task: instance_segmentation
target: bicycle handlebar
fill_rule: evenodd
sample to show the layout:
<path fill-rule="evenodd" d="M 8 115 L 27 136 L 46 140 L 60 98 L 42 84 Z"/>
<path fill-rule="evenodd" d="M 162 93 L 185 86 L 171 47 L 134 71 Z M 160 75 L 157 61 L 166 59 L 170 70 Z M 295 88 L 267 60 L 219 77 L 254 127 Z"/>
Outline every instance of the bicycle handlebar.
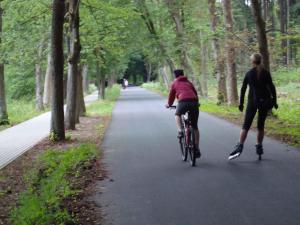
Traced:
<path fill-rule="evenodd" d="M 167 108 L 170 109 L 168 108 L 172 109 L 176 109 L 177 106 L 166 106 L 166 108 Z"/>

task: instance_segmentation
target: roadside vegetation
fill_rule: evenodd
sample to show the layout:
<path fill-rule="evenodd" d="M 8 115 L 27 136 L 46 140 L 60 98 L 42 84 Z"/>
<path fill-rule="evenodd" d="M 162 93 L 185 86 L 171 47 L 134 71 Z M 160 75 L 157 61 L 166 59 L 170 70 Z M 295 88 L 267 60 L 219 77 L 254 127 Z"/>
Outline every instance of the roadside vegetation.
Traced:
<path fill-rule="evenodd" d="M 31 171 L 26 179 L 28 183 L 28 190 L 20 194 L 18 207 L 14 209 L 11 216 L 12 220 L 12 224 L 18 225 L 39 224 L 64 224 L 72 222 L 76 222 L 74 220 L 67 210 L 62 208 L 63 201 L 73 195 L 77 194 L 79 190 L 73 190 L 70 181 L 71 177 L 79 177 L 84 169 L 92 165 L 92 160 L 98 156 L 100 151 L 96 145 L 92 144 L 83 144 L 77 147 L 64 150 L 66 151 L 52 150 L 47 150 L 38 158 L 36 168 Z"/>
<path fill-rule="evenodd" d="M 100 167 L 100 161 L 101 151 L 99 147 L 106 128 L 108 125 L 114 105 L 120 94 L 120 88 L 117 84 L 111 88 L 107 88 L 106 99 L 95 102 L 87 107 L 87 116 L 80 119 L 81 123 L 77 127 L 76 131 L 67 131 L 68 139 L 61 143 L 57 143 L 47 139 L 43 141 L 37 146 L 28 152 L 27 156 L 23 156 L 15 162 L 0 171 L 0 203 L 9 201 L 7 205 L 3 204 L 0 207 L 0 224 L 28 225 L 29 224 L 84 224 L 93 224 L 95 220 L 99 220 L 99 215 L 93 215 L 94 206 L 88 207 L 87 199 L 87 195 L 91 194 L 88 188 L 95 181 L 105 176 Z M 20 174 L 19 169 L 24 170 Z M 7 212 L 4 218 L 3 212 Z M 19 164 L 23 167 L 18 168 Z"/>
<path fill-rule="evenodd" d="M 298 69 L 293 69 L 289 70 L 281 69 L 273 73 L 273 79 L 276 85 L 277 89 L 279 109 L 272 112 L 266 122 L 266 129 L 267 135 L 274 137 L 280 140 L 295 146 L 300 147 L 300 76 L 299 78 L 300 70 Z M 214 81 L 209 82 L 208 97 L 204 98 L 200 97 L 201 106 L 201 110 L 228 120 L 241 125 L 243 121 L 243 115 L 236 107 L 225 104 L 217 104 L 216 94 L 217 90 L 213 82 Z M 168 95 L 168 91 L 164 85 L 158 82 L 153 82 L 151 83 L 145 83 L 142 87 L 156 92 L 166 96 Z M 255 120 L 253 124 L 254 129 L 256 127 Z M 239 84 L 242 83 L 240 79 Z"/>

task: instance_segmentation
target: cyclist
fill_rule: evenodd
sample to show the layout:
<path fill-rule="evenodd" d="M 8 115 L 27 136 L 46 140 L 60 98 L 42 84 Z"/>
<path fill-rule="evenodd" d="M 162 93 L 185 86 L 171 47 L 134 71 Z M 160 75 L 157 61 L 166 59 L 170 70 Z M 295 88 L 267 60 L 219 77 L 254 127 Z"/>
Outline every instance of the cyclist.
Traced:
<path fill-rule="evenodd" d="M 234 151 L 229 155 L 229 160 L 233 159 L 240 156 L 243 150 L 243 146 L 252 123 L 255 116 L 258 110 L 257 128 L 258 132 L 257 136 L 256 153 L 261 156 L 263 153 L 264 125 L 269 111 L 273 108 L 278 109 L 276 91 L 270 72 L 262 67 L 262 56 L 259 54 L 254 54 L 250 57 L 252 64 L 253 68 L 246 73 L 241 90 L 239 110 L 242 112 L 244 108 L 244 100 L 246 89 L 249 84 L 249 88 L 248 101 L 244 123 L 242 129 L 240 133 L 240 138 L 238 143 L 235 147 Z"/>
<path fill-rule="evenodd" d="M 178 101 L 176 112 L 175 114 L 176 122 L 178 129 L 178 138 L 183 138 L 183 133 L 181 121 L 181 115 L 185 114 L 188 110 L 190 113 L 192 125 L 195 131 L 195 142 L 196 148 L 195 155 L 198 159 L 201 155 L 199 147 L 199 141 L 200 137 L 198 128 L 199 106 L 199 101 L 198 97 L 197 92 L 194 86 L 187 78 L 184 74 L 184 70 L 175 70 L 174 73 L 176 79 L 173 82 L 169 94 L 168 102 L 166 106 L 168 107 L 172 106 L 176 97 Z"/>

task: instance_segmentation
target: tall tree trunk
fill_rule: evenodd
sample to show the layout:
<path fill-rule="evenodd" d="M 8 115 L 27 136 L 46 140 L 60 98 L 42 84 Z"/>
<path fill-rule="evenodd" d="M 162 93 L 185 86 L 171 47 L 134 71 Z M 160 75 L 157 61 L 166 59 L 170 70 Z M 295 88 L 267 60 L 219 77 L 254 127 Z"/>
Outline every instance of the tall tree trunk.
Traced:
<path fill-rule="evenodd" d="M 207 47 L 205 42 L 204 44 L 202 38 L 201 40 L 202 34 L 200 31 L 200 40 L 201 44 L 200 49 L 200 66 L 201 70 L 200 72 L 201 76 L 200 79 L 202 90 L 202 96 L 206 98 L 207 98 L 208 94 L 207 79 L 207 60 L 206 60 L 208 56 L 207 55 Z"/>
<path fill-rule="evenodd" d="M 51 53 L 49 53 L 48 58 L 48 62 L 45 76 L 44 89 L 43 100 L 43 104 L 46 106 L 50 106 L 52 100 L 51 96 L 52 92 L 51 87 L 52 89 L 52 82 L 53 66 L 53 62 L 52 58 Z"/>
<path fill-rule="evenodd" d="M 106 96 L 105 95 L 106 81 L 105 76 L 103 73 L 101 77 L 100 77 L 99 92 L 99 96 L 101 100 L 104 100 Z"/>
<path fill-rule="evenodd" d="M 35 63 L 35 68 L 36 86 L 36 106 L 37 110 L 41 111 L 44 110 L 43 99 L 43 92 L 42 75 L 42 71 L 40 63 L 41 63 L 42 59 L 42 54 L 44 45 L 43 40 L 38 47 L 37 60 L 36 65 Z"/>
<path fill-rule="evenodd" d="M 0 125 L 4 125 L 9 124 L 8 116 L 7 112 L 6 97 L 5 88 L 4 69 L 4 64 L 2 61 L 2 59 L 0 59 L 1 60 L 0 63 Z M 2 44 L 2 35 L 3 17 L 2 0 L 0 2 L 0 47 Z"/>
<path fill-rule="evenodd" d="M 80 66 L 79 69 L 77 87 L 77 102 L 76 119 L 77 123 L 79 123 L 79 117 L 84 116 L 86 112 L 85 102 L 84 101 L 83 84 L 83 78 L 82 74 L 83 74 L 84 67 Z"/>
<path fill-rule="evenodd" d="M 53 80 L 52 85 L 52 99 L 51 122 L 51 131 L 53 139 L 58 141 L 65 139 L 64 118 L 64 113 L 63 82 L 64 62 L 63 39 L 64 12 L 65 12 L 65 0 L 53 0 L 52 19 L 51 45 L 53 65 L 53 72 L 52 76 Z"/>
<path fill-rule="evenodd" d="M 83 65 L 82 73 L 82 77 L 83 81 L 82 82 L 84 93 L 88 93 L 89 91 L 89 82 L 88 71 L 88 67 L 87 65 Z"/>
<path fill-rule="evenodd" d="M 147 77 L 146 81 L 148 84 L 151 80 L 152 72 L 152 63 L 148 61 L 147 62 L 146 60 L 145 65 L 147 72 Z"/>
<path fill-rule="evenodd" d="M 227 75 L 227 88 L 228 104 L 231 105 L 237 105 L 238 103 L 237 81 L 236 69 L 235 56 L 235 50 L 233 32 L 233 23 L 231 5 L 231 0 L 222 0 L 223 9 L 224 13 L 224 18 L 226 33 L 226 53 Z"/>
<path fill-rule="evenodd" d="M 67 96 L 67 101 L 66 118 L 65 123 L 66 121 L 66 128 L 74 130 L 76 123 L 76 118 L 77 88 L 78 72 L 78 68 L 80 57 L 80 49 L 79 22 L 79 0 L 70 0 L 69 5 L 69 14 L 70 20 L 69 19 L 70 28 L 70 54 L 68 58 L 68 73 Z"/>
<path fill-rule="evenodd" d="M 162 69 L 161 67 L 161 73 L 164 84 L 167 90 L 168 88 L 169 90 L 170 84 L 169 76 L 167 72 L 167 68 L 165 65 Z"/>
<path fill-rule="evenodd" d="M 268 48 L 268 44 L 265 26 L 266 26 L 261 14 L 261 7 L 260 0 L 251 0 L 252 5 L 252 9 L 256 25 L 257 37 L 258 42 L 259 46 L 259 51 L 262 56 L 263 60 L 263 66 L 268 70 L 270 70 L 269 53 Z"/>
<path fill-rule="evenodd" d="M 97 63 L 97 76 L 96 74 L 97 78 L 96 77 L 97 81 L 96 84 L 97 82 L 98 96 L 98 100 L 104 100 L 105 98 L 105 75 L 103 74 L 102 73 L 99 63 Z"/>
<path fill-rule="evenodd" d="M 288 51 L 287 44 L 287 38 L 288 12 L 288 5 L 287 1 L 289 0 L 279 0 L 278 2 L 279 4 L 280 18 L 280 22 L 281 40 L 282 60 L 283 65 L 287 66 L 286 65 L 288 64 L 288 60 L 287 49 Z"/>
<path fill-rule="evenodd" d="M 216 65 L 216 70 L 215 68 L 217 81 L 218 91 L 218 105 L 227 101 L 226 82 L 226 80 L 224 68 L 224 59 L 221 54 L 220 41 L 218 37 L 217 31 L 218 21 L 215 3 L 216 0 L 208 0 L 208 4 L 210 17 L 210 23 L 211 29 L 213 33 L 212 44 L 213 54 Z"/>

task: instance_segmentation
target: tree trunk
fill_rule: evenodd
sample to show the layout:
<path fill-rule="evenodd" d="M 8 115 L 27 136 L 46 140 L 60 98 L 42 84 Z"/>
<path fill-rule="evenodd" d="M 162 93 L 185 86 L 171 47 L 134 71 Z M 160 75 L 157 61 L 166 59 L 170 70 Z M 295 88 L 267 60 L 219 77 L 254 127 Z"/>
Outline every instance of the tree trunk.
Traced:
<path fill-rule="evenodd" d="M 38 47 L 37 60 L 36 65 L 35 63 L 35 68 L 36 86 L 36 109 L 40 111 L 44 110 L 43 99 L 43 92 L 42 75 L 42 71 L 41 66 L 40 64 L 42 60 L 43 44 L 43 40 Z"/>
<path fill-rule="evenodd" d="M 86 95 L 89 91 L 89 82 L 88 71 L 88 67 L 87 65 L 83 65 L 82 74 L 82 76 L 83 82 L 82 82 L 84 93 L 86 93 Z"/>
<path fill-rule="evenodd" d="M 84 116 L 85 116 L 86 110 L 84 99 L 83 86 L 83 78 L 82 74 L 83 74 L 84 67 L 79 67 L 79 70 L 77 86 L 77 109 L 76 114 L 77 112 L 76 118 L 78 124 L 79 122 L 79 117 Z"/>
<path fill-rule="evenodd" d="M 66 118 L 65 123 L 66 121 L 66 128 L 74 130 L 76 123 L 76 116 L 77 90 L 78 70 L 78 66 L 80 58 L 80 47 L 79 24 L 79 0 L 70 0 L 69 5 L 69 14 L 70 18 L 69 22 L 70 28 L 70 54 L 68 60 L 68 73 L 67 96 L 67 101 Z"/>
<path fill-rule="evenodd" d="M 48 63 L 46 72 L 45 77 L 44 87 L 43 102 L 44 106 L 50 106 L 52 100 L 51 96 L 52 92 L 51 87 L 52 89 L 52 83 L 53 65 L 53 61 L 51 55 L 51 53 L 49 53 L 48 58 Z"/>
<path fill-rule="evenodd" d="M 152 70 L 152 63 L 151 63 L 147 61 L 146 60 L 145 65 L 147 72 L 147 77 L 146 81 L 147 83 L 151 82 Z"/>
<path fill-rule="evenodd" d="M 259 46 L 259 51 L 262 56 L 263 60 L 263 66 L 268 70 L 270 70 L 269 53 L 268 48 L 268 44 L 265 26 L 266 26 L 261 14 L 261 8 L 260 1 L 258 0 L 251 0 L 252 5 L 252 9 L 256 25 L 257 37 L 258 42 Z"/>
<path fill-rule="evenodd" d="M 231 7 L 231 0 L 222 0 L 223 9 L 224 13 L 224 18 L 226 33 L 226 53 L 227 75 L 227 88 L 228 104 L 231 105 L 237 105 L 238 103 L 237 81 L 236 69 L 235 56 L 235 50 L 233 32 L 233 23 Z"/>
<path fill-rule="evenodd" d="M 216 9 L 215 2 L 217 0 L 208 0 L 208 4 L 210 17 L 210 22 L 212 33 L 213 31 L 212 46 L 213 54 L 216 65 L 216 74 L 218 90 L 218 104 L 221 104 L 227 101 L 226 84 L 226 78 L 224 68 L 224 59 L 221 54 L 220 43 L 220 41 L 218 37 L 217 30 L 218 22 Z"/>
<path fill-rule="evenodd" d="M 4 69 L 4 64 L 2 61 L 2 59 L 0 59 L 0 125 L 5 125 L 9 124 L 8 116 L 7 112 L 6 97 L 5 88 Z M 2 1 L 0 1 L 0 47 L 2 44 L 2 32 L 3 16 Z"/>
<path fill-rule="evenodd" d="M 110 77 L 109 75 L 108 82 L 108 87 L 110 88 L 114 87 L 113 86 L 116 82 L 116 74 L 114 70 L 111 75 Z"/>
<path fill-rule="evenodd" d="M 167 68 L 165 65 L 161 70 L 161 76 L 162 74 L 163 81 L 167 90 L 168 89 L 170 88 L 170 82 L 169 77 L 167 72 Z"/>
<path fill-rule="evenodd" d="M 96 76 L 97 81 L 96 84 L 97 82 L 98 96 L 98 100 L 104 100 L 105 98 L 105 75 L 103 74 L 102 73 L 101 69 L 99 65 L 99 63 L 97 63 L 97 72 Z"/>
<path fill-rule="evenodd" d="M 282 61 L 283 65 L 287 66 L 288 62 L 288 56 L 287 51 L 288 53 L 287 42 L 287 32 L 288 26 L 287 28 L 288 22 L 288 5 L 287 1 L 289 0 L 279 0 L 278 3 L 279 3 L 280 19 L 280 23 L 281 41 L 282 59 Z"/>
<path fill-rule="evenodd" d="M 105 98 L 105 88 L 106 88 L 105 86 L 106 80 L 104 75 L 103 74 L 100 78 L 99 90 L 99 94 L 98 94 L 101 100 L 104 100 Z"/>
<path fill-rule="evenodd" d="M 58 141 L 65 139 L 64 118 L 64 113 L 63 82 L 64 62 L 63 39 L 64 12 L 65 12 L 65 0 L 53 0 L 52 28 L 51 37 L 51 45 L 53 65 L 52 84 L 52 99 L 51 122 L 51 135 L 53 139 Z"/>
<path fill-rule="evenodd" d="M 201 41 L 201 37 L 202 35 L 200 31 L 200 40 L 201 44 L 200 49 L 200 66 L 201 70 L 200 72 L 201 76 L 200 79 L 202 90 L 202 96 L 206 98 L 208 97 L 207 77 L 207 60 L 206 60 L 208 56 L 207 55 L 207 50 L 206 43 L 203 43 L 202 39 Z"/>

